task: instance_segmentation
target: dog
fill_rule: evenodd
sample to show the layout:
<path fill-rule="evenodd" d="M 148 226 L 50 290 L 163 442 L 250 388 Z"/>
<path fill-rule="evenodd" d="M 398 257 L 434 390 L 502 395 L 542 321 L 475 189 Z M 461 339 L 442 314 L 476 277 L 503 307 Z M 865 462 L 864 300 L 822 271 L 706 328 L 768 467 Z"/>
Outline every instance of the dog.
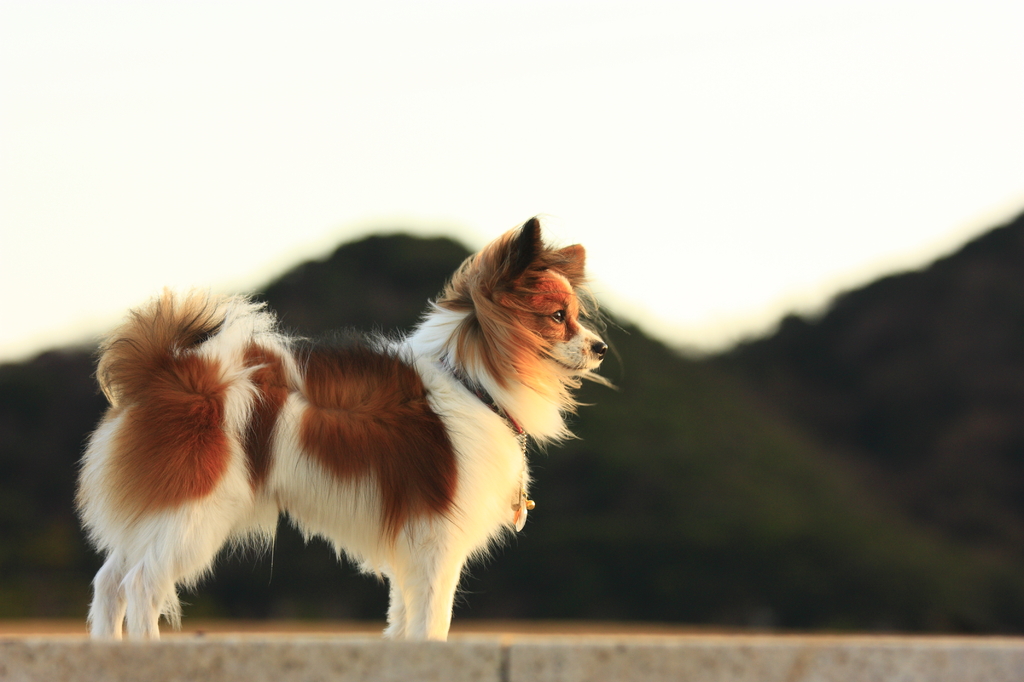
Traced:
<path fill-rule="evenodd" d="M 606 383 L 596 372 L 609 348 L 599 334 L 597 306 L 585 285 L 585 251 L 580 244 L 558 249 L 545 244 L 536 217 L 466 259 L 411 333 L 401 339 L 353 335 L 319 343 L 282 334 L 273 314 L 251 298 L 165 292 L 134 312 L 101 343 L 96 379 L 111 404 L 87 443 L 80 470 L 77 505 L 85 530 L 106 561 L 95 576 L 88 623 L 93 637 L 121 639 L 124 625 L 130 638 L 158 639 L 160 616 L 180 628 L 179 587 L 191 587 L 208 572 L 225 544 L 271 543 L 282 511 L 306 537 L 321 536 L 366 572 L 387 578 L 390 594 L 385 638 L 445 641 L 463 567 L 504 535 L 522 529 L 530 508 L 527 439 L 541 445 L 569 437 L 564 417 L 577 407 L 572 394 L 584 378 Z"/>

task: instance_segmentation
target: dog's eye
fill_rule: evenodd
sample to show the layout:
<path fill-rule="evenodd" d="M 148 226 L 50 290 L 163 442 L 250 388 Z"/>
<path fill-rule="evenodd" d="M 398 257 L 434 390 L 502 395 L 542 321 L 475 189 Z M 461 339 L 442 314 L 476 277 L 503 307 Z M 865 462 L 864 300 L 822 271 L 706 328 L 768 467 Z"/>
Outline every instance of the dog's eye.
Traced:
<path fill-rule="evenodd" d="M 566 310 L 560 310 L 551 315 L 555 322 L 561 324 L 565 322 L 566 318 Z"/>

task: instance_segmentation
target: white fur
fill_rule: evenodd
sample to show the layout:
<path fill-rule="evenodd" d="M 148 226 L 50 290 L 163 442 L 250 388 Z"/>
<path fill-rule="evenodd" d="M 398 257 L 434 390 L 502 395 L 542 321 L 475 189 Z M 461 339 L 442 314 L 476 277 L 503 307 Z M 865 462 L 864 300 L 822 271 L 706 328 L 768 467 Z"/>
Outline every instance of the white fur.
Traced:
<path fill-rule="evenodd" d="M 255 494 L 249 482 L 242 443 L 256 392 L 241 354 L 252 339 L 281 355 L 293 383 L 301 381 L 286 341 L 274 331 L 274 316 L 243 299 L 229 299 L 222 312 L 226 324 L 197 351 L 219 363 L 223 378 L 229 385 L 224 426 L 230 441 L 229 468 L 210 495 L 176 508 L 129 519 L 120 516 L 108 483 L 113 442 L 124 412 L 103 421 L 92 436 L 83 459 L 79 497 L 82 517 L 92 541 L 108 558 L 94 580 L 94 597 L 88 617 L 94 637 L 121 638 L 123 621 L 130 637 L 157 638 L 160 614 L 176 625 L 181 617 L 175 586 L 191 586 L 210 570 L 217 553 L 229 542 L 270 542 L 281 510 L 307 537 L 322 536 L 366 571 L 387 577 L 391 593 L 386 637 L 442 640 L 447 637 L 454 597 L 465 562 L 484 553 L 491 542 L 513 529 L 513 506 L 530 481 L 525 455 L 508 424 L 459 382 L 445 366 L 453 333 L 464 315 L 436 308 L 411 336 L 397 343 L 398 351 L 415 366 L 426 387 L 431 407 L 442 419 L 454 447 L 459 479 L 450 515 L 412 518 L 391 543 L 382 530 L 381 502 L 374 480 L 339 481 L 301 450 L 299 430 L 305 399 L 293 391 L 280 413 L 272 445 L 273 461 L 265 485 Z M 515 381 L 504 387 L 479 367 L 466 369 L 535 440 L 546 441 L 567 435 L 560 407 Z M 577 338 L 556 348 L 556 361 L 547 360 L 553 372 L 566 372 L 559 362 L 590 370 L 598 364 L 585 350 L 598 336 L 584 329 Z"/>

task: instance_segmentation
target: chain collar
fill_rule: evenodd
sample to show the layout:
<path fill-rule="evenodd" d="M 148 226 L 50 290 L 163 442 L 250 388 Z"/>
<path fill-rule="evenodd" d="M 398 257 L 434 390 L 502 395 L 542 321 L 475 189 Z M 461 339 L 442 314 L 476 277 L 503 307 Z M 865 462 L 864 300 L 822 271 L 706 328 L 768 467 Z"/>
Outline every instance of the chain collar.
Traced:
<path fill-rule="evenodd" d="M 496 403 L 492 396 L 482 386 L 466 377 L 461 371 L 451 365 L 446 357 L 442 364 L 461 384 L 496 414 L 502 418 L 515 435 L 522 452 L 527 453 L 528 435 L 518 421 Z"/>

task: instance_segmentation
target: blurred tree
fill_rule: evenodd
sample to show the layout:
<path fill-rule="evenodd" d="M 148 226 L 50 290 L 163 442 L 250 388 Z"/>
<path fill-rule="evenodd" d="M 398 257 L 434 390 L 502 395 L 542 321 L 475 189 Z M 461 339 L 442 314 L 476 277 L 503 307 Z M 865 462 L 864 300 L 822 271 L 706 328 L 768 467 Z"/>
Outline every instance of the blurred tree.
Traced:
<path fill-rule="evenodd" d="M 734 371 L 829 448 L 842 452 L 867 468 L 873 486 L 915 519 L 962 542 L 1024 559 L 1024 392 L 1024 220 L 1024 216 L 990 232 L 921 271 L 891 276 L 839 297 L 820 319 L 786 318 L 775 335 L 740 345 L 714 363 Z"/>

